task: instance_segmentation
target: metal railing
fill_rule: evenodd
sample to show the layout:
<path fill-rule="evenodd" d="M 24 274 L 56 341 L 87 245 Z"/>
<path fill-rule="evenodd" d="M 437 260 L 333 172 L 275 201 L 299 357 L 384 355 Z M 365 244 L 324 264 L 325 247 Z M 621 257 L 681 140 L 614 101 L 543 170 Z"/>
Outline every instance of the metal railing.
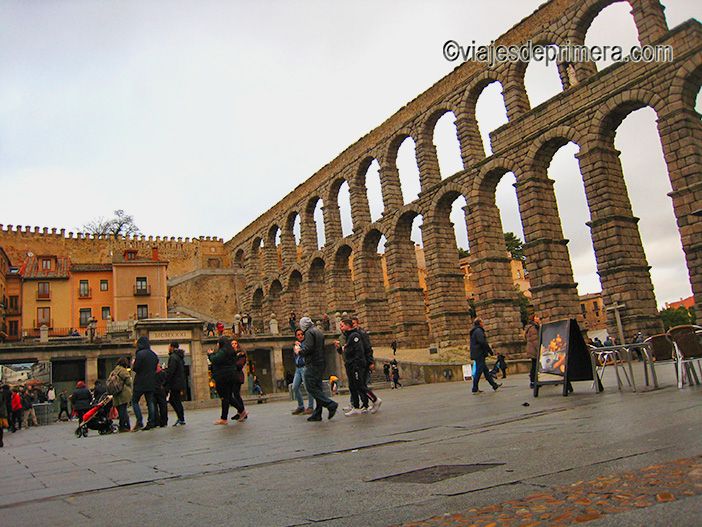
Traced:
<path fill-rule="evenodd" d="M 92 298 L 92 289 L 91 287 L 85 288 L 80 287 L 78 290 L 78 297 L 81 299 L 88 299 Z"/>
<path fill-rule="evenodd" d="M 139 285 L 135 285 L 134 288 L 134 296 L 150 296 L 151 294 L 151 286 L 149 285 L 145 285 L 141 286 Z"/>

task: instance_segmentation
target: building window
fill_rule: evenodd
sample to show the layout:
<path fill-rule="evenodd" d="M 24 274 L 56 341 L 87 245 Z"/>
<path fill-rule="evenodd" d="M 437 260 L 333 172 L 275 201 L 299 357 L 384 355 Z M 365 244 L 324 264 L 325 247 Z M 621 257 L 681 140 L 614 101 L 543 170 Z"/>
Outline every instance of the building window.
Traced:
<path fill-rule="evenodd" d="M 17 337 L 19 332 L 18 320 L 11 320 L 13 321 L 9 321 L 9 336 L 13 337 Z"/>
<path fill-rule="evenodd" d="M 110 306 L 105 306 L 103 307 L 102 308 L 102 320 L 111 320 Z"/>
<path fill-rule="evenodd" d="M 583 316 L 586 316 L 586 308 L 585 304 L 581 303 L 580 305 Z"/>
<path fill-rule="evenodd" d="M 148 312 L 148 305 L 137 305 L 137 319 L 141 320 L 142 319 L 147 319 L 149 315 Z"/>
<path fill-rule="evenodd" d="M 91 308 L 84 308 L 79 310 L 80 322 L 80 327 L 87 327 L 90 321 L 92 315 Z"/>
<path fill-rule="evenodd" d="M 137 277 L 136 282 L 134 288 L 134 294 L 140 296 L 146 296 L 150 295 L 150 291 L 149 286 L 147 282 L 147 277 Z"/>
<path fill-rule="evenodd" d="M 44 258 L 41 260 L 42 270 L 51 270 L 51 259 L 49 258 Z"/>
<path fill-rule="evenodd" d="M 38 285 L 37 297 L 40 299 L 49 299 L 50 297 L 50 286 L 49 282 L 39 282 Z"/>
<path fill-rule="evenodd" d="M 15 311 L 18 310 L 19 305 L 18 296 L 10 296 L 9 299 L 9 310 Z"/>
<path fill-rule="evenodd" d="M 51 326 L 50 307 L 41 307 L 37 309 L 37 322 L 36 327 L 39 327 L 43 325 Z"/>
<path fill-rule="evenodd" d="M 79 297 L 82 298 L 88 298 L 91 296 L 90 293 L 89 281 L 87 280 L 80 280 L 79 285 Z"/>
<path fill-rule="evenodd" d="M 100 291 L 108 291 L 109 287 L 108 284 L 108 280 L 100 280 Z"/>

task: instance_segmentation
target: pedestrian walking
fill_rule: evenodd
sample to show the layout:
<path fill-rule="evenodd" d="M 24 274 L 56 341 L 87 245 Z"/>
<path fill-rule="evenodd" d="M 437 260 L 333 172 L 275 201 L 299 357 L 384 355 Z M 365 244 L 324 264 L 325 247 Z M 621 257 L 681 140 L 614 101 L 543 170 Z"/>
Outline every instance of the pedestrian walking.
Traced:
<path fill-rule="evenodd" d="M 384 363 L 383 367 L 383 371 L 385 378 L 386 382 L 390 382 L 390 364 L 388 363 Z"/>
<path fill-rule="evenodd" d="M 394 357 L 396 354 L 398 345 L 397 340 L 393 340 L 391 343 L 391 347 Z"/>
<path fill-rule="evenodd" d="M 163 428 L 167 426 L 168 418 L 168 410 L 167 393 L 165 385 L 167 373 L 160 363 L 157 363 L 156 368 L 154 399 L 156 414 L 155 419 L 156 425 Z"/>
<path fill-rule="evenodd" d="M 21 396 L 17 387 L 15 387 L 12 393 L 11 402 L 12 416 L 13 432 L 17 430 L 21 430 L 22 426 L 22 405 Z"/>
<path fill-rule="evenodd" d="M 8 424 L 7 428 L 12 432 L 15 432 L 15 426 L 13 421 L 12 402 L 12 392 L 8 384 L 4 384 L 2 387 L 3 397 L 5 409 L 6 417 L 8 420 Z"/>
<path fill-rule="evenodd" d="M 402 387 L 402 385 L 399 381 L 400 377 L 399 370 L 399 366 L 396 360 L 393 359 L 391 366 L 391 389 L 398 389 Z"/>
<path fill-rule="evenodd" d="M 481 375 L 485 377 L 495 391 L 502 385 L 496 383 L 489 374 L 485 361 L 488 355 L 492 355 L 493 352 L 488 343 L 485 333 L 482 319 L 476 318 L 472 329 L 470 333 L 470 357 L 476 364 L 473 380 L 472 391 L 473 394 L 482 393 L 479 389 L 479 382 Z"/>
<path fill-rule="evenodd" d="M 166 387 L 168 391 L 168 399 L 170 404 L 176 413 L 177 419 L 173 427 L 186 425 L 184 414 L 184 410 L 182 402 L 182 392 L 186 387 L 186 382 L 183 350 L 179 348 L 179 344 L 176 340 L 169 344 L 169 357 L 166 372 Z"/>
<path fill-rule="evenodd" d="M 246 366 L 247 358 L 246 353 L 242 350 L 238 341 L 234 339 L 231 344 L 236 354 L 236 360 L 235 365 L 236 369 L 234 377 L 234 381 L 231 393 L 231 404 L 238 412 L 230 419 L 238 421 L 243 421 L 247 419 L 248 415 L 241 394 L 241 390 L 245 380 L 244 367 Z M 260 392 L 259 397 L 263 394 L 263 390 L 258 383 Z M 254 376 L 254 389 L 258 378 Z"/>
<path fill-rule="evenodd" d="M 305 368 L 305 360 L 301 351 L 301 344 L 304 339 L 304 333 L 301 329 L 297 329 L 295 333 L 295 341 L 293 349 L 294 353 L 294 360 L 296 368 L 292 384 L 292 391 L 297 403 L 297 408 L 292 411 L 292 415 L 308 414 L 312 414 L 314 409 L 314 397 L 308 392 L 308 405 L 305 409 L 304 400 L 302 396 L 301 387 L 303 383 Z"/>
<path fill-rule="evenodd" d="M 534 388 L 539 350 L 539 342 L 540 320 L 537 314 L 534 313 L 529 316 L 528 324 L 525 326 L 524 333 L 527 344 L 526 347 L 527 354 L 531 362 L 531 366 L 529 375 L 530 383 L 530 388 Z"/>
<path fill-rule="evenodd" d="M 21 393 L 22 411 L 22 423 L 25 428 L 29 428 L 29 422 L 31 419 L 32 426 L 38 426 L 38 422 L 35 411 L 33 406 L 35 401 L 34 395 L 27 389 L 23 389 Z"/>
<path fill-rule="evenodd" d="M 215 383 L 216 389 L 221 402 L 221 414 L 220 419 L 214 422 L 215 425 L 228 425 L 229 406 L 234 404 L 233 391 L 235 387 L 235 383 L 239 383 L 239 390 L 243 379 L 243 370 L 240 378 L 238 372 L 237 364 L 238 356 L 230 340 L 225 337 L 220 337 L 218 344 L 218 349 L 215 353 L 212 349 L 208 350 L 208 355 L 212 368 L 212 377 Z"/>
<path fill-rule="evenodd" d="M 66 416 L 66 420 L 70 420 L 70 415 L 68 411 L 68 396 L 66 391 L 64 388 L 59 395 L 59 405 L 60 409 L 59 413 L 57 417 L 57 421 L 62 420 L 62 416 L 65 412 Z"/>
<path fill-rule="evenodd" d="M 108 391 L 113 397 L 113 406 L 117 409 L 119 420 L 118 431 L 121 433 L 130 431 L 130 422 L 127 405 L 132 401 L 133 391 L 133 382 L 131 374 L 128 369 L 130 360 L 126 357 L 120 357 L 117 361 L 115 367 L 108 377 L 107 384 Z"/>
<path fill-rule="evenodd" d="M 154 393 L 156 386 L 156 366 L 158 363 L 158 356 L 151 350 L 149 340 L 146 336 L 142 336 L 137 341 L 137 349 L 132 369 L 135 374 L 133 385 L 132 405 L 136 422 L 132 431 L 135 432 L 139 430 L 152 430 L 156 425 L 156 412 L 154 398 Z M 142 395 L 146 400 L 148 414 L 147 425 L 143 427 L 143 418 L 139 403 Z"/>
<path fill-rule="evenodd" d="M 367 370 L 366 353 L 363 338 L 357 328 L 354 328 L 352 320 L 347 318 L 341 320 L 341 329 L 347 339 L 342 349 L 347 376 L 349 383 L 349 388 L 351 400 L 351 409 L 343 414 L 347 416 L 361 415 L 368 412 L 369 401 L 366 383 L 367 376 L 366 375 Z"/>
<path fill-rule="evenodd" d="M 4 447 L 3 438 L 5 428 L 9 428 L 8 416 L 7 405 L 6 393 L 8 393 L 5 389 L 6 385 L 3 385 L 0 391 L 0 448 Z"/>
<path fill-rule="evenodd" d="M 300 320 L 300 328 L 303 330 L 304 338 L 301 344 L 301 351 L 305 360 L 305 366 L 304 381 L 307 391 L 312 395 L 315 400 L 315 408 L 313 412 L 307 419 L 309 421 L 322 421 L 322 408 L 327 408 L 328 412 L 328 419 L 332 419 L 338 408 L 338 403 L 330 399 L 323 393 L 322 380 L 325 368 L 324 336 L 322 332 L 314 326 L 312 320 L 308 317 L 302 317 Z"/>
<path fill-rule="evenodd" d="M 366 380 L 365 387 L 366 393 L 371 404 L 369 411 L 374 414 L 378 411 L 382 402 L 382 399 L 375 395 L 371 388 L 370 388 L 372 373 L 375 369 L 374 353 L 369 334 L 361 327 L 358 315 L 351 318 L 354 329 L 356 329 L 361 337 L 363 342 L 365 352 L 366 364 Z"/>

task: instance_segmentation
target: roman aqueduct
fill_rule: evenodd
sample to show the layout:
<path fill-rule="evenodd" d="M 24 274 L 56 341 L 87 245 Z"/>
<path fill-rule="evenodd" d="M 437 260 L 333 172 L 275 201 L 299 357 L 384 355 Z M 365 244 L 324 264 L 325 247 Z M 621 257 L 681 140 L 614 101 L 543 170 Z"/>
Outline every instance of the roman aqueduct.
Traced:
<path fill-rule="evenodd" d="M 246 275 L 245 308 L 260 319 L 275 311 L 281 319 L 290 309 L 316 317 L 338 311 L 357 312 L 379 342 L 393 337 L 410 346 L 436 342 L 443 347 L 464 346 L 470 323 L 453 228 L 449 215 L 453 201 L 463 195 L 473 277 L 477 288 L 476 312 L 484 319 L 494 346 L 515 354 L 522 350 L 521 324 L 495 197 L 496 185 L 507 172 L 514 173 L 534 307 L 545 321 L 580 315 L 578 296 L 553 189 L 547 170 L 555 151 L 571 141 L 580 148 L 577 156 L 590 211 L 590 228 L 605 304 L 623 303 L 622 320 L 626 335 L 639 329 L 651 335 L 661 330 L 648 264 L 628 195 L 614 138 L 617 127 L 628 114 L 643 107 L 653 108 L 672 189 L 671 198 L 696 304 L 702 306 L 702 218 L 694 214 L 702 202 L 702 125 L 694 103 L 702 82 L 702 25 L 693 19 L 669 31 L 662 7 L 657 0 L 629 0 L 641 44 L 670 44 L 675 48 L 674 62 L 650 63 L 620 62 L 598 73 L 594 63 L 557 64 L 564 91 L 532 109 L 524 87 L 525 63 L 503 63 L 491 67 L 466 61 L 331 161 L 225 244 L 234 264 Z M 551 0 L 499 38 L 496 44 L 519 44 L 528 41 L 545 45 L 582 44 L 592 20 L 614 0 Z M 486 158 L 475 115 L 476 102 L 484 88 L 495 81 L 501 83 L 508 123 L 491 133 L 492 155 Z M 450 110 L 455 116 L 463 170 L 442 179 L 432 138 L 437 119 Z M 404 205 L 396 162 L 398 148 L 407 137 L 414 141 L 421 189 L 417 200 Z M 367 168 L 378 161 L 384 211 L 379 221 L 371 222 L 365 182 Z M 427 306 L 418 282 L 414 249 L 409 230 L 415 217 L 420 215 L 427 270 Z M 343 237 L 337 195 L 344 182 L 349 184 L 353 233 Z M 318 248 L 314 209 L 323 202 L 325 246 Z M 384 235 L 389 287 L 385 286 L 377 246 Z M 300 244 L 296 243 L 292 228 L 298 216 L 301 228 Z"/>

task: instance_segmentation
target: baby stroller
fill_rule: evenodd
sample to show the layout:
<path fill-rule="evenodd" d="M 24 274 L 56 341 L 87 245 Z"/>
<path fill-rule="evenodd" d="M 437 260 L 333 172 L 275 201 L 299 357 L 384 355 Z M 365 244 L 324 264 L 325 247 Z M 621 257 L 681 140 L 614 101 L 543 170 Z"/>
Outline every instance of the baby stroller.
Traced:
<path fill-rule="evenodd" d="M 77 437 L 87 437 L 88 429 L 97 430 L 100 435 L 115 433 L 117 427 L 109 417 L 110 411 L 112 407 L 112 402 L 113 396 L 108 394 L 104 394 L 97 403 L 94 404 L 83 416 L 78 427 L 75 432 Z"/>

